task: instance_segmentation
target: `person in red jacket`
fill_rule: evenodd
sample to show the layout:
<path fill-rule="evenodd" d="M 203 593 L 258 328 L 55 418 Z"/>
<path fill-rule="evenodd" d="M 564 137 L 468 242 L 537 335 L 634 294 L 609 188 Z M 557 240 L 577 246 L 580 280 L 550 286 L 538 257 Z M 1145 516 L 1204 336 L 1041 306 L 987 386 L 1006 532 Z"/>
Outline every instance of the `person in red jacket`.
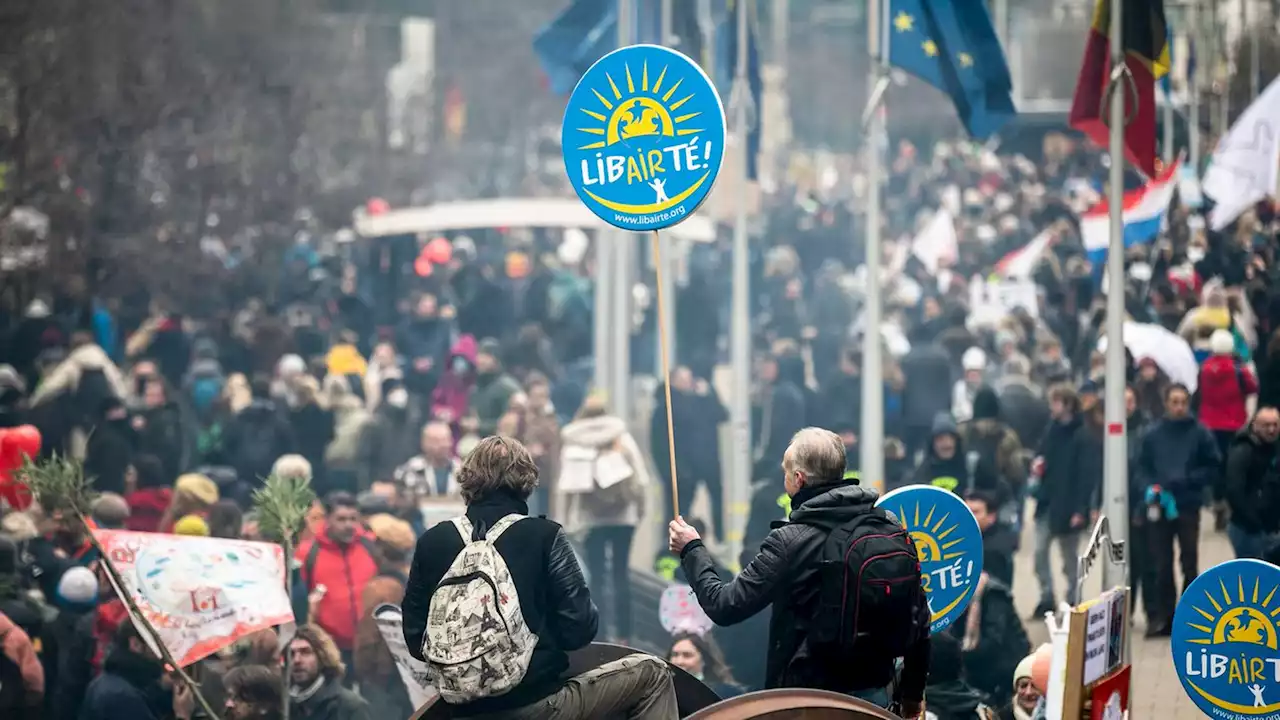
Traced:
<path fill-rule="evenodd" d="M 133 462 L 133 489 L 125 497 L 130 509 L 130 514 L 125 524 L 127 530 L 158 533 L 161 520 L 172 501 L 173 491 L 171 485 L 172 479 L 165 476 L 161 461 L 154 456 L 144 454 L 136 457 Z"/>
<path fill-rule="evenodd" d="M 325 497 L 325 524 L 312 540 L 299 547 L 297 557 L 302 564 L 300 577 L 309 594 L 310 621 L 320 626 L 332 636 L 349 668 L 351 663 L 357 624 L 365 609 L 362 605 L 363 588 L 376 576 L 378 568 L 372 541 L 361 531 L 359 511 L 354 497 L 344 492 L 334 492 Z"/>
<path fill-rule="evenodd" d="M 1212 432 L 1224 464 L 1213 486 L 1217 524 L 1225 523 L 1225 461 L 1228 449 L 1234 437 L 1248 422 L 1247 398 L 1258 393 L 1259 384 L 1254 371 L 1236 358 L 1234 338 L 1230 330 L 1221 329 L 1214 331 L 1210 339 L 1211 356 L 1202 363 L 1199 374 L 1197 394 L 1199 398 L 1199 421 Z"/>

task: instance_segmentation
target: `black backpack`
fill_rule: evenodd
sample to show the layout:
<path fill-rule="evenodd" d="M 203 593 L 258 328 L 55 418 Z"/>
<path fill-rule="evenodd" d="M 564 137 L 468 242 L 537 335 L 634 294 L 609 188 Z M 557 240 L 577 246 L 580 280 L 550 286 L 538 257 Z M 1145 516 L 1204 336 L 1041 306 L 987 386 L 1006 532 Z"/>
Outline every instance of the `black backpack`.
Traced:
<path fill-rule="evenodd" d="M 21 667 L 1 649 L 0 652 L 0 717 L 9 718 L 24 718 L 28 706 L 26 686 Z M 3 646 L 12 629 L 0 634 L 0 648 Z"/>
<path fill-rule="evenodd" d="M 882 508 L 873 509 L 830 531 L 824 545 L 821 563 L 818 607 L 810 629 L 809 643 L 815 648 L 838 657 L 903 657 L 911 646 L 929 630 L 920 623 L 920 608 L 924 595 L 919 558 L 913 541 L 903 526 Z"/>

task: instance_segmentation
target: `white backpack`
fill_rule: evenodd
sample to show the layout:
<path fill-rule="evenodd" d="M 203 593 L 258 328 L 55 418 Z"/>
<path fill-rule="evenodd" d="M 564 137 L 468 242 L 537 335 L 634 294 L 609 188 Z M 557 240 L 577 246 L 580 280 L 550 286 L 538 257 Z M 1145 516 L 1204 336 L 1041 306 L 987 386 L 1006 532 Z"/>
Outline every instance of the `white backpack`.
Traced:
<path fill-rule="evenodd" d="M 462 704 L 481 698 L 505 694 L 522 681 L 528 669 L 538 638 L 527 625 L 521 610 L 518 594 L 507 565 L 494 546 L 500 535 L 525 516 L 510 514 L 495 522 L 482 540 L 471 541 L 473 526 L 465 516 L 451 519 L 465 544 L 432 594 L 422 650 L 431 679 L 444 701 L 450 704 Z"/>

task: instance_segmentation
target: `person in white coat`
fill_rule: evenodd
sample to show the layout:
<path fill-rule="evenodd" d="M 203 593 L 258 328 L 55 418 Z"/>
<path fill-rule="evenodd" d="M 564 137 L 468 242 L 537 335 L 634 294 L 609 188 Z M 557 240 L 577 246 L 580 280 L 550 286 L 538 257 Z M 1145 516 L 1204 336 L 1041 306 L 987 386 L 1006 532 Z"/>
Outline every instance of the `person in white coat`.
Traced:
<path fill-rule="evenodd" d="M 977 347 L 971 347 L 964 352 L 961 360 L 964 373 L 964 377 L 954 385 L 952 396 L 952 414 L 957 422 L 964 422 L 973 418 L 973 402 L 978 390 L 983 384 L 987 367 L 987 355 L 983 350 Z"/>
<path fill-rule="evenodd" d="M 611 583 L 615 609 L 603 616 L 614 623 L 614 638 L 625 644 L 632 634 L 629 559 L 635 528 L 643 516 L 651 482 L 641 451 L 622 419 L 608 414 L 604 396 L 593 393 L 586 399 L 573 420 L 562 429 L 560 471 L 556 486 L 556 517 L 568 532 L 580 535 L 593 596 L 604 598 L 604 584 Z"/>

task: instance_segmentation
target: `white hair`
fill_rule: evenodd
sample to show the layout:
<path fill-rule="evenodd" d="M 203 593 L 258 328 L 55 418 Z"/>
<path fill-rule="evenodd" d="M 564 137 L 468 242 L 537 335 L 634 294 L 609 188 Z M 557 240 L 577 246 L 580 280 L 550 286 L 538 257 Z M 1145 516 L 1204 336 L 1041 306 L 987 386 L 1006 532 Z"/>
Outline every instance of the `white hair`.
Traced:
<path fill-rule="evenodd" d="M 840 436 L 826 429 L 815 427 L 806 427 L 797 432 L 793 437 L 784 455 L 784 465 L 791 470 L 804 472 L 808 484 L 817 485 L 838 482 L 843 478 L 846 466 L 846 456 L 844 444 Z"/>
<path fill-rule="evenodd" d="M 272 468 L 272 474 L 282 477 L 312 479 L 312 466 L 306 458 L 298 454 L 286 454 L 277 458 Z"/>

